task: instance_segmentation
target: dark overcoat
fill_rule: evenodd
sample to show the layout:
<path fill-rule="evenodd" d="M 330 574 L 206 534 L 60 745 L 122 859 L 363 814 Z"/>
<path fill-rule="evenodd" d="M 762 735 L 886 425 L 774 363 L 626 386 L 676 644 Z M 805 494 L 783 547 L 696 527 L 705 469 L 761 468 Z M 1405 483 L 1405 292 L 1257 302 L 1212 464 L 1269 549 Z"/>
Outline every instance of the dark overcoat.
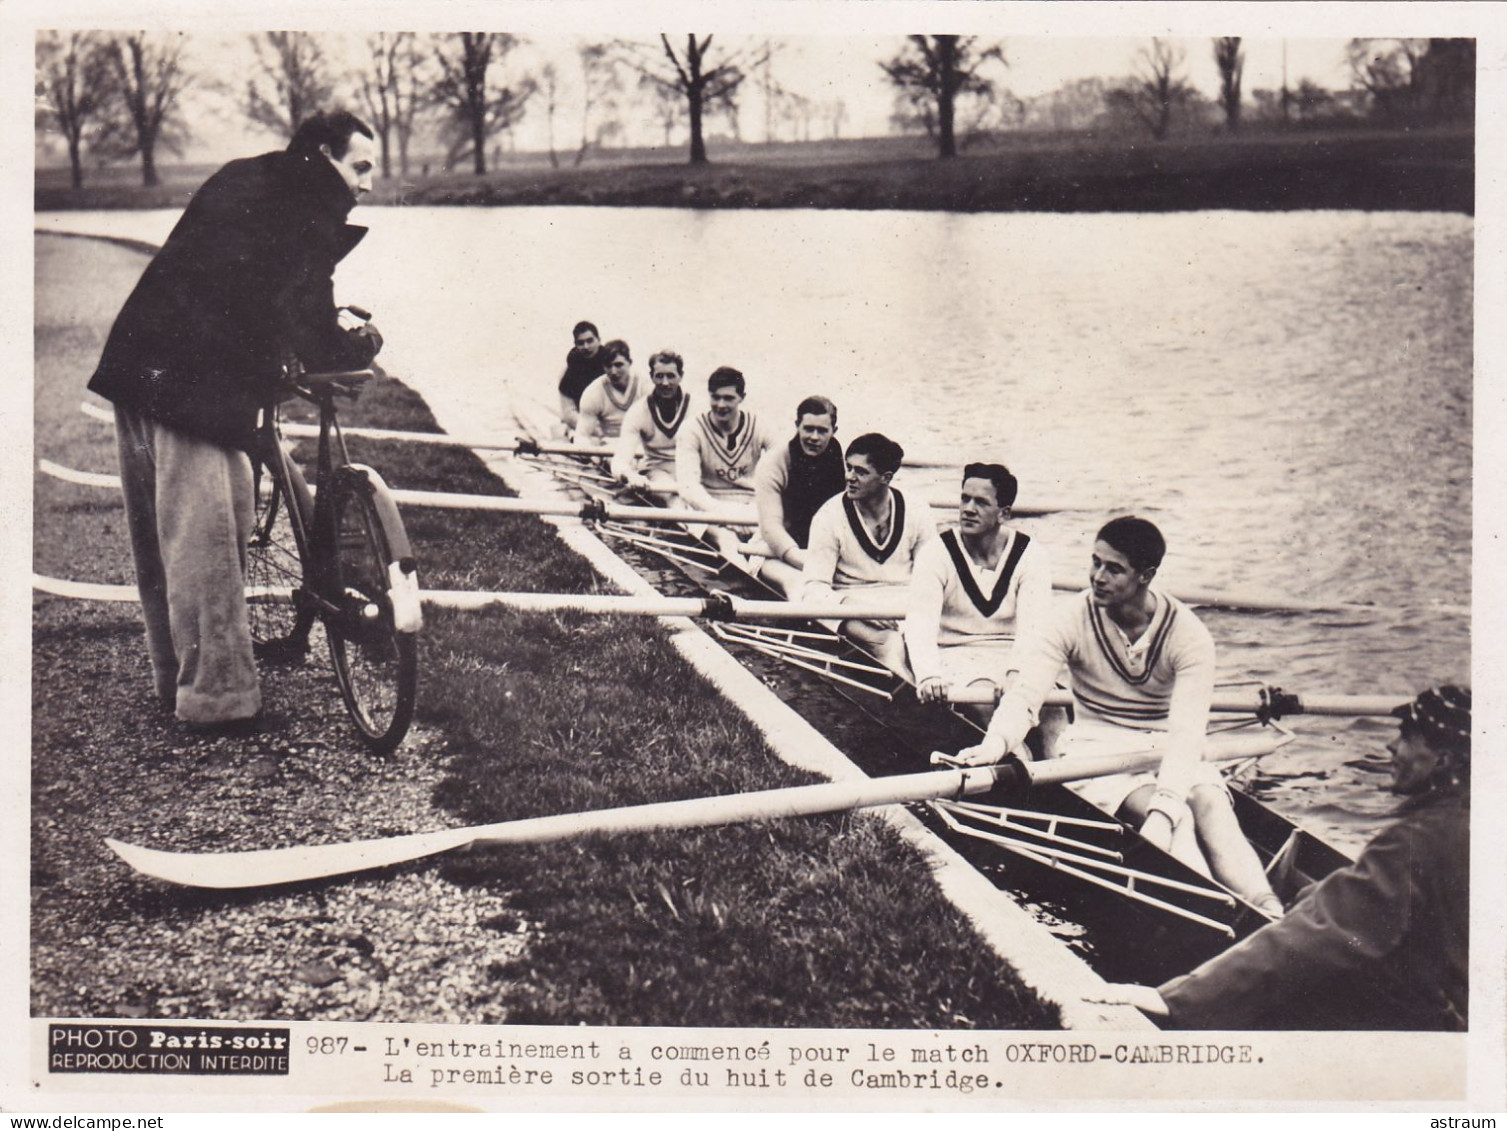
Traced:
<path fill-rule="evenodd" d="M 1469 792 L 1445 789 L 1405 803 L 1402 818 L 1375 838 L 1355 862 L 1310 887 L 1287 914 L 1187 975 L 1160 987 L 1174 1027 L 1196 1029 L 1390 1029 L 1465 1030 L 1468 1010 L 1469 876 Z"/>
<path fill-rule="evenodd" d="M 282 362 L 291 354 L 310 371 L 362 368 L 376 353 L 376 341 L 341 329 L 333 299 L 334 268 L 367 231 L 344 222 L 355 199 L 328 159 L 283 151 L 229 162 L 200 188 L 120 311 L 88 388 L 107 399 L 200 438 L 252 451 L 257 413 L 272 398 Z"/>

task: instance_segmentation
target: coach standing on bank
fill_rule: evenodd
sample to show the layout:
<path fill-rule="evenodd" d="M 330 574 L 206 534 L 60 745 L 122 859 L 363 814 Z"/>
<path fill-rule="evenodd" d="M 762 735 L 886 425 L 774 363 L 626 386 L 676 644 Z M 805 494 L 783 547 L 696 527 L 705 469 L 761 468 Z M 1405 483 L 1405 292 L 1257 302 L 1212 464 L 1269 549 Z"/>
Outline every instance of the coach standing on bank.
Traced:
<path fill-rule="evenodd" d="M 309 371 L 351 369 L 367 366 L 381 347 L 381 337 L 370 324 L 343 330 L 333 299 L 333 270 L 367 231 L 344 222 L 353 205 L 370 187 L 375 148 L 370 128 L 348 112 L 318 113 L 301 123 L 286 150 L 229 162 L 200 188 L 118 315 L 89 388 L 114 403 L 121 477 L 157 695 L 182 721 L 203 726 L 235 725 L 256 717 L 262 706 L 244 595 L 244 553 L 254 514 L 252 462 L 258 411 L 273 402 L 282 365 L 295 358 Z"/>

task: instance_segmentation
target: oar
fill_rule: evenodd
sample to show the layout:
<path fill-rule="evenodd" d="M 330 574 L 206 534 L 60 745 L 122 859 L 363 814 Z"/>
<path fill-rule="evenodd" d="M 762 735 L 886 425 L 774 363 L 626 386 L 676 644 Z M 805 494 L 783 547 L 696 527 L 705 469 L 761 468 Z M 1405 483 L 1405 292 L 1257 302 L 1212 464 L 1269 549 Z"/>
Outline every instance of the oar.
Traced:
<path fill-rule="evenodd" d="M 789 602 L 735 598 L 687 598 L 622 596 L 599 594 L 549 594 L 428 590 L 420 593 L 423 603 L 436 607 L 473 611 L 488 608 L 504 608 L 532 612 L 577 612 L 599 615 L 709 618 L 727 620 L 784 620 L 903 619 L 905 612 L 899 607 L 849 605 L 836 602 Z M 1298 714 L 1341 717 L 1386 716 L 1413 698 L 1410 694 L 1354 695 L 1335 694 L 1299 695 L 1268 687 L 1241 694 L 1216 694 L 1210 707 L 1215 712 L 1278 718 Z M 139 601 L 138 589 L 128 585 L 71 581 L 32 573 L 32 586 L 36 591 L 69 598 L 118 602 Z M 948 690 L 949 703 L 993 705 L 999 697 L 993 687 L 967 686 Z M 248 587 L 248 601 L 290 601 L 289 590 Z M 1068 692 L 1051 692 L 1045 705 L 1067 706 L 1074 702 Z"/>
<path fill-rule="evenodd" d="M 527 438 L 504 441 L 446 433 L 424 433 L 341 425 L 341 431 L 344 435 L 362 438 L 470 448 L 477 450 L 510 452 L 516 454 L 555 454 L 594 458 L 611 457 L 614 449 L 601 445 L 583 445 L 557 441 L 535 441 Z M 1018 517 L 1038 517 L 1063 511 L 1090 509 L 1077 504 L 1056 501 L 1028 502 L 1014 505 L 1013 514 Z M 318 426 L 286 422 L 281 425 L 284 435 L 296 438 L 317 438 Z M 920 469 L 945 469 L 961 467 L 957 463 L 923 460 L 906 460 L 903 466 Z M 87 416 L 113 424 L 113 414 L 89 402 L 81 402 L 81 409 Z M 94 479 L 76 478 L 96 474 L 52 466 L 65 474 L 58 477 L 99 486 L 111 485 Z M 684 521 L 698 521 L 716 524 L 754 525 L 757 519 L 745 521 L 740 517 L 731 521 L 707 518 L 704 511 L 701 517 Z M 956 509 L 956 499 L 931 499 L 929 505 L 937 509 Z M 415 505 L 445 505 L 435 503 Z"/>
<path fill-rule="evenodd" d="M 847 605 L 836 601 L 796 603 L 775 600 L 645 597 L 592 594 L 546 594 L 428 590 L 420 593 L 423 603 L 436 607 L 473 611 L 488 608 L 504 608 L 529 612 L 575 612 L 604 615 L 770 620 L 869 619 L 900 619 L 905 611 L 895 608 Z M 136 586 L 74 581 L 32 573 L 32 587 L 36 591 L 69 598 L 117 602 L 140 601 Z M 247 588 L 248 600 L 289 601 L 289 590 Z"/>
<path fill-rule="evenodd" d="M 1186 605 L 1256 612 L 1300 613 L 1341 612 L 1363 613 L 1374 616 L 1377 611 L 1375 606 L 1343 602 L 1302 600 L 1266 592 L 1244 591 L 1218 591 L 1194 589 L 1179 589 L 1175 596 Z M 1064 577 L 1053 579 L 1053 588 L 1058 591 L 1079 592 L 1087 588 L 1086 579 Z"/>
<path fill-rule="evenodd" d="M 1283 719 L 1295 715 L 1339 717 L 1391 716 L 1396 708 L 1412 700 L 1412 694 L 1380 695 L 1318 694 L 1312 696 L 1285 692 L 1278 688 L 1262 688 L 1243 693 L 1216 693 L 1211 700 L 1211 712 Z M 948 703 L 992 705 L 1000 699 L 995 687 L 970 686 L 949 688 L 947 698 Z M 1045 697 L 1044 706 L 1071 706 L 1074 700 L 1068 691 L 1052 691 Z"/>
<path fill-rule="evenodd" d="M 139 873 L 168 882 L 202 888 L 234 889 L 310 881 L 409 862 L 454 849 L 546 843 L 586 835 L 696 828 L 793 817 L 978 794 L 1000 785 L 1011 790 L 1145 769 L 1160 763 L 1161 752 L 1150 750 L 1104 757 L 1067 758 L 1027 764 L 1011 759 L 997 766 L 946 770 L 874 779 L 860 779 L 509 821 L 493 824 L 353 842 L 222 853 L 176 853 L 106 839 L 106 844 Z M 1270 749 L 1269 739 L 1257 749 L 1255 743 L 1218 749 L 1217 759 L 1246 758 Z"/>
<path fill-rule="evenodd" d="M 526 499 L 512 497 L 397 489 L 392 489 L 391 495 L 399 505 L 433 508 L 624 521 L 697 522 L 713 525 L 754 527 L 758 521 L 755 511 L 732 508 L 704 511 L 688 508 L 671 508 Z M 38 470 L 57 479 L 82 485 L 120 489 L 119 475 L 76 470 L 43 458 L 38 464 Z"/>

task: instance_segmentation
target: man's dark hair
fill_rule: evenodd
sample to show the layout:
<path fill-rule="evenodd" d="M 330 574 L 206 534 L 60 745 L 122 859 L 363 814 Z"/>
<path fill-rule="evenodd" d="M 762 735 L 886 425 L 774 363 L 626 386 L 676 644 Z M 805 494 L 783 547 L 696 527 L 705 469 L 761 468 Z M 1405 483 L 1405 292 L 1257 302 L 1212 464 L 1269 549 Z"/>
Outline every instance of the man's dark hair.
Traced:
<path fill-rule="evenodd" d="M 589 331 L 595 336 L 600 338 L 600 333 L 596 325 L 588 321 L 580 321 L 572 328 L 572 338 L 578 337 L 583 331 Z"/>
<path fill-rule="evenodd" d="M 880 433 L 866 433 L 853 440 L 846 449 L 845 457 L 850 458 L 855 455 L 867 456 L 875 470 L 883 474 L 894 474 L 901 465 L 904 453 L 902 446 Z"/>
<path fill-rule="evenodd" d="M 629 346 L 623 339 L 613 339 L 602 346 L 600 351 L 609 364 L 616 357 L 620 355 L 630 362 L 632 358 Z"/>
<path fill-rule="evenodd" d="M 351 134 L 358 132 L 374 140 L 373 130 L 364 121 L 345 110 L 317 112 L 300 123 L 287 148 L 290 153 L 309 155 L 318 153 L 322 145 L 328 145 L 332 156 L 338 159 L 344 157 L 348 150 Z"/>
<path fill-rule="evenodd" d="M 1114 519 L 1104 525 L 1096 536 L 1096 540 L 1105 542 L 1126 557 L 1132 567 L 1139 572 L 1160 566 L 1166 550 L 1164 538 L 1156 526 L 1149 521 L 1135 516 L 1123 516 Z"/>
<path fill-rule="evenodd" d="M 651 373 L 655 364 L 669 364 L 674 366 L 678 373 L 684 376 L 684 364 L 682 356 L 673 350 L 661 349 L 650 355 L 648 362 Z"/>
<path fill-rule="evenodd" d="M 744 375 L 736 369 L 729 366 L 718 366 L 711 374 L 708 379 L 708 393 L 714 393 L 717 389 L 730 386 L 734 388 L 740 397 L 746 395 L 746 386 Z"/>
<path fill-rule="evenodd" d="M 798 404 L 796 413 L 795 422 L 798 426 L 803 415 L 829 415 L 834 431 L 837 425 L 837 410 L 835 404 L 825 396 L 813 395 L 805 398 Z"/>
<path fill-rule="evenodd" d="M 1016 477 L 1002 464 L 976 462 L 967 464 L 963 470 L 962 481 L 977 478 L 989 481 L 995 489 L 997 505 L 1004 508 L 1013 506 L 1018 492 L 1018 482 Z"/>

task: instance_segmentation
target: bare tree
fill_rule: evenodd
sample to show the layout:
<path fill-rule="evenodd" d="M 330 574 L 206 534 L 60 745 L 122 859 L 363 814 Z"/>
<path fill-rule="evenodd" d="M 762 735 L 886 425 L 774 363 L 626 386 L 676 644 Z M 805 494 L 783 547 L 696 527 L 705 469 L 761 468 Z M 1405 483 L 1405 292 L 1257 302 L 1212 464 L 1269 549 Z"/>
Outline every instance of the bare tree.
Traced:
<path fill-rule="evenodd" d="M 840 98 L 824 105 L 824 111 L 828 121 L 830 130 L 830 137 L 834 140 L 840 139 L 841 130 L 848 117 L 848 109 L 845 101 Z"/>
<path fill-rule="evenodd" d="M 645 88 L 651 100 L 652 111 L 663 132 L 665 148 L 672 144 L 672 133 L 685 119 L 685 101 L 678 92 L 672 89 L 650 84 Z"/>
<path fill-rule="evenodd" d="M 251 120 L 289 139 L 304 119 L 330 102 L 333 92 L 323 48 L 316 36 L 306 32 L 274 32 L 249 37 L 256 57 L 256 72 L 247 84 L 247 113 Z"/>
<path fill-rule="evenodd" d="M 1058 130 L 1079 130 L 1092 128 L 1103 119 L 1112 84 L 1102 77 L 1095 76 L 1068 81 L 1055 89 L 1032 99 L 1026 110 L 1027 125 Z"/>
<path fill-rule="evenodd" d="M 1213 42 L 1214 57 L 1220 76 L 1220 103 L 1224 111 L 1228 130 L 1232 133 L 1239 131 L 1241 115 L 1241 87 L 1243 74 L 1244 56 L 1240 37 L 1216 37 Z"/>
<path fill-rule="evenodd" d="M 959 97 L 970 95 L 987 100 L 994 92 L 994 81 L 979 72 L 989 62 L 1007 66 L 1003 44 L 980 45 L 977 37 L 949 35 L 910 35 L 904 49 L 890 60 L 879 64 L 904 101 L 938 140 L 938 158 L 949 159 L 957 155 L 956 124 Z"/>
<path fill-rule="evenodd" d="M 89 32 L 62 33 L 48 31 L 39 33 L 36 44 L 36 63 L 37 129 L 44 131 L 54 128 L 63 135 L 69 156 L 72 188 L 78 189 L 83 185 L 82 147 L 85 135 L 92 127 L 99 128 L 103 123 L 112 91 L 111 61 L 105 42 L 99 35 Z"/>
<path fill-rule="evenodd" d="M 113 38 L 107 49 L 111 64 L 113 93 L 112 112 L 99 135 L 98 148 L 116 157 L 140 156 L 144 186 L 158 185 L 155 157 L 159 146 L 178 153 L 185 133 L 178 98 L 192 82 L 183 64 L 184 37 L 181 32 L 152 35 L 140 30 Z"/>
<path fill-rule="evenodd" d="M 641 86 L 654 90 L 657 96 L 673 95 L 683 103 L 690 129 L 690 165 L 700 165 L 708 162 L 704 133 L 704 119 L 709 112 L 722 111 L 735 123 L 737 93 L 748 72 L 762 67 L 764 52 L 757 48 L 747 51 L 713 50 L 713 36 L 690 33 L 678 53 L 667 35 L 661 34 L 659 45 L 663 54 L 644 44 L 627 42 L 619 43 L 620 56 L 627 65 L 639 74 Z"/>
<path fill-rule="evenodd" d="M 375 131 L 380 148 L 383 178 L 390 178 L 392 174 L 391 150 L 395 136 L 401 153 L 400 166 L 403 176 L 407 175 L 407 143 L 417 102 L 415 74 L 422 61 L 417 45 L 417 36 L 411 32 L 378 32 L 366 37 L 368 61 L 357 77 L 357 85 L 366 120 Z"/>
<path fill-rule="evenodd" d="M 456 161 L 471 153 L 476 174 L 485 174 L 487 140 L 508 132 L 522 118 L 538 84 L 527 76 L 511 87 L 504 82 L 494 86 L 490 74 L 493 67 L 502 68 L 508 55 L 521 41 L 511 34 L 466 32 L 442 36 L 436 46 L 434 55 L 439 71 L 429 90 L 434 102 L 445 110 L 452 139 L 451 158 Z"/>
<path fill-rule="evenodd" d="M 541 88 L 544 94 L 547 123 L 548 156 L 552 168 L 559 168 L 559 161 L 555 141 L 555 118 L 558 110 L 559 90 L 559 79 L 557 71 L 553 63 L 546 63 L 541 71 Z"/>
<path fill-rule="evenodd" d="M 1111 90 L 1106 97 L 1110 107 L 1126 109 L 1149 130 L 1154 138 L 1162 140 L 1170 129 L 1175 111 L 1187 103 L 1193 90 L 1177 72 L 1185 57 L 1183 49 L 1158 38 L 1153 38 L 1150 47 L 1140 49 L 1137 72 L 1124 86 Z"/>
<path fill-rule="evenodd" d="M 618 97 L 623 89 L 613 45 L 602 43 L 588 43 L 577 48 L 582 80 L 582 109 L 580 142 L 573 164 L 579 167 L 591 145 L 600 146 L 604 140 L 621 132 L 621 126 L 617 119 L 619 111 Z"/>
<path fill-rule="evenodd" d="M 1437 38 L 1431 39 L 1352 39 L 1346 51 L 1351 70 L 1352 88 L 1363 95 L 1373 112 L 1381 118 L 1405 124 L 1410 121 L 1428 122 L 1473 117 L 1475 106 L 1475 74 L 1476 48 L 1473 40 Z"/>
<path fill-rule="evenodd" d="M 409 148 L 418 114 L 429 102 L 429 93 L 433 80 L 431 55 L 424 50 L 417 37 L 410 33 L 401 48 L 394 67 L 393 104 L 393 126 L 398 146 L 400 174 L 405 178 L 409 175 Z"/>

